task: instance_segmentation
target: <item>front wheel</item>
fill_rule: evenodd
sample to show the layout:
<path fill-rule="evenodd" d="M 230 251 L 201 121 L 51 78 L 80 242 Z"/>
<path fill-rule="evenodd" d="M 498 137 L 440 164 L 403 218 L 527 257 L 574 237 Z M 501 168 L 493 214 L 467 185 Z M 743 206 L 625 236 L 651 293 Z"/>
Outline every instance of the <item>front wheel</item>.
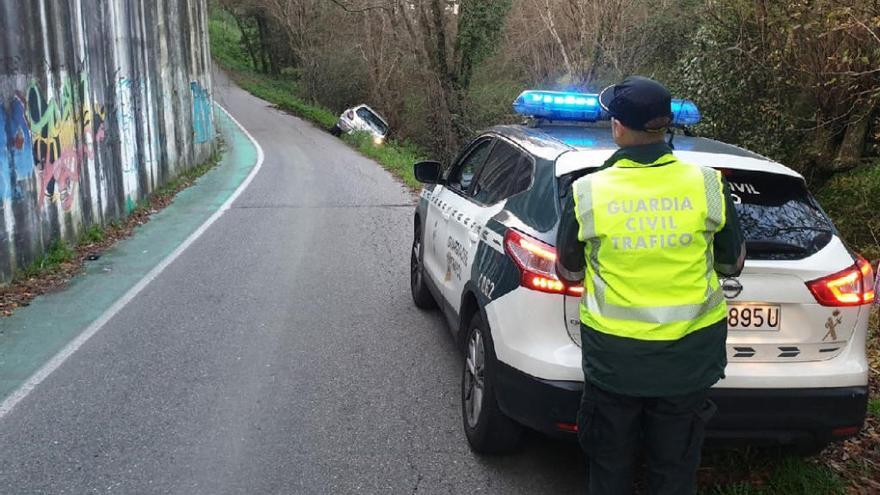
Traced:
<path fill-rule="evenodd" d="M 478 454 L 498 454 L 510 452 L 517 446 L 522 433 L 522 427 L 517 423 L 503 414 L 498 405 L 495 393 L 495 372 L 497 362 L 492 351 L 488 328 L 479 313 L 472 319 L 468 332 L 466 357 L 461 385 L 461 402 L 464 428 L 471 449 Z"/>
<path fill-rule="evenodd" d="M 336 124 L 335 124 L 329 130 L 330 134 L 336 137 L 339 137 L 342 133 L 342 129 Z"/>
<path fill-rule="evenodd" d="M 423 249 L 421 229 L 417 224 L 414 230 L 414 238 L 411 253 L 411 292 L 414 303 L 419 309 L 433 309 L 437 307 L 437 304 L 426 284 L 425 279 L 423 261 Z"/>

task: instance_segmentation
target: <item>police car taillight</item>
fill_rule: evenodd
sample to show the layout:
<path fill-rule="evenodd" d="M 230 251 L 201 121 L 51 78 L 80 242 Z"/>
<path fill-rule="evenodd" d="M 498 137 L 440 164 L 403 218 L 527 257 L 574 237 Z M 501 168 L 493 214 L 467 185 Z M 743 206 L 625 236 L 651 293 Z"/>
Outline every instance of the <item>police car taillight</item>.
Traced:
<path fill-rule="evenodd" d="M 814 296 L 819 304 L 826 306 L 857 306 L 872 303 L 875 298 L 874 275 L 872 267 L 868 261 L 860 256 L 854 265 L 840 272 L 815 280 L 807 282 L 807 286 Z"/>
<path fill-rule="evenodd" d="M 583 288 L 578 286 L 570 286 L 561 280 L 556 274 L 555 265 L 557 256 L 556 249 L 549 245 L 515 230 L 508 229 L 504 239 L 505 250 L 521 270 L 521 285 L 530 289 L 543 292 L 559 294 L 566 294 L 578 297 L 583 294 Z"/>

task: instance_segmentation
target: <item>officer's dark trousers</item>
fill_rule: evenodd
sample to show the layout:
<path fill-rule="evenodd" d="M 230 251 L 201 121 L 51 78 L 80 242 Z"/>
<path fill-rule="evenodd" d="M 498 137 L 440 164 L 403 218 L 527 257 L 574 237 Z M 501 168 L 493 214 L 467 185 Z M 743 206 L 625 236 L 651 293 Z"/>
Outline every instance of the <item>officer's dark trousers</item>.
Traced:
<path fill-rule="evenodd" d="M 683 396 L 659 398 L 630 397 L 605 391 L 586 381 L 578 418 L 578 435 L 580 443 L 587 456 L 589 472 L 588 491 L 589 495 L 623 495 L 632 493 L 634 473 L 639 452 L 644 451 L 647 462 L 647 478 L 649 493 L 653 495 L 682 495 L 695 493 L 696 473 L 699 466 L 706 423 L 716 408 L 707 398 L 708 390 Z"/>

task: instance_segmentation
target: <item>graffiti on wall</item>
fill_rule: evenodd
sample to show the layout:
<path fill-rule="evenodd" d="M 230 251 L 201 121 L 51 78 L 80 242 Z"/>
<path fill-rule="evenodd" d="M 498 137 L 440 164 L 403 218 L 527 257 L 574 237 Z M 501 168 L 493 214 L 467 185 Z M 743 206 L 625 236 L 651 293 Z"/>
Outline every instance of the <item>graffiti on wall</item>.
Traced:
<path fill-rule="evenodd" d="M 21 193 L 19 182 L 27 179 L 32 175 L 34 168 L 31 133 L 26 117 L 26 106 L 23 95 L 16 95 L 7 102 L 0 101 L 0 202 L 19 197 Z"/>
<path fill-rule="evenodd" d="M 198 82 L 192 81 L 191 85 L 193 104 L 193 123 L 194 141 L 199 144 L 213 140 L 213 125 L 212 102 L 210 94 Z"/>
<path fill-rule="evenodd" d="M 65 0 L 61 2 L 2 2 L 20 7 L 0 8 L 0 216 L 0 286 L 11 279 L 15 271 L 39 258 L 54 240 L 70 241 L 92 225 L 102 226 L 126 216 L 133 206 L 188 169 L 211 158 L 216 128 L 212 104 L 212 66 L 208 48 L 208 0 L 127 0 L 123 1 Z M 51 13 L 45 5 L 64 4 Z"/>
<path fill-rule="evenodd" d="M 104 141 L 106 114 L 103 106 L 92 102 L 88 89 L 88 79 L 84 74 L 78 81 L 64 76 L 59 94 L 50 97 L 36 81 L 27 90 L 26 117 L 32 140 L 32 158 L 39 180 L 39 206 L 43 206 L 46 200 L 60 204 L 65 211 L 70 210 L 74 203 L 79 177 L 79 168 L 81 161 L 93 158 L 93 145 Z"/>
<path fill-rule="evenodd" d="M 66 212 L 74 206 L 83 161 L 93 159 L 95 146 L 105 140 L 108 114 L 104 106 L 92 100 L 87 74 L 72 78 L 65 75 L 57 91 L 48 92 L 35 81 L 22 93 L 18 93 L 7 101 L 0 100 L 0 202 L 21 198 L 23 184 L 36 175 L 38 204 L 41 209 L 48 202 L 60 204 Z M 119 77 L 116 86 L 116 104 L 112 109 L 112 116 L 117 122 L 122 148 L 123 183 L 129 210 L 133 205 L 138 193 L 138 157 L 133 147 L 136 140 L 138 118 L 134 101 L 145 89 L 145 81 Z M 199 144 L 212 141 L 214 132 L 211 95 L 197 82 L 191 82 L 193 101 L 193 125 L 194 141 Z M 155 160 L 153 150 L 149 150 L 144 159 L 152 165 Z M 153 138 L 158 149 L 158 134 Z"/>

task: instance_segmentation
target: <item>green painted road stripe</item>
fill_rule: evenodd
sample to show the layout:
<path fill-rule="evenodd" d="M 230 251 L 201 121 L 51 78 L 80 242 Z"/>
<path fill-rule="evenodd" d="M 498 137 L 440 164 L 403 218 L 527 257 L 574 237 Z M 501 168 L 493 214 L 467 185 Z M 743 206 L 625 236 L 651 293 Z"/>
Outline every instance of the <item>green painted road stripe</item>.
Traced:
<path fill-rule="evenodd" d="M 103 254 L 99 260 L 86 263 L 85 274 L 75 277 L 65 290 L 36 298 L 28 307 L 18 309 L 11 317 L 0 320 L 0 401 L 5 400 L 0 408 L 0 418 L 15 405 L 14 393 L 22 397 L 30 390 L 19 391 L 29 385 L 31 389 L 54 369 L 44 369 L 50 361 L 62 362 L 68 356 L 61 356 L 78 339 L 81 345 L 90 335 L 82 337 L 91 327 L 93 333 L 100 328 L 99 319 L 111 317 L 110 310 L 150 275 L 156 276 L 159 265 L 173 261 L 169 257 L 185 243 L 195 240 L 192 236 L 210 223 L 233 195 L 237 193 L 261 158 L 261 150 L 219 106 L 216 113 L 217 126 L 226 143 L 226 152 L 219 165 L 200 178 L 193 186 L 179 193 L 171 205 L 154 215 L 150 222 L 137 228 L 133 236 L 121 242 Z M 42 371 L 45 376 L 34 379 Z"/>

